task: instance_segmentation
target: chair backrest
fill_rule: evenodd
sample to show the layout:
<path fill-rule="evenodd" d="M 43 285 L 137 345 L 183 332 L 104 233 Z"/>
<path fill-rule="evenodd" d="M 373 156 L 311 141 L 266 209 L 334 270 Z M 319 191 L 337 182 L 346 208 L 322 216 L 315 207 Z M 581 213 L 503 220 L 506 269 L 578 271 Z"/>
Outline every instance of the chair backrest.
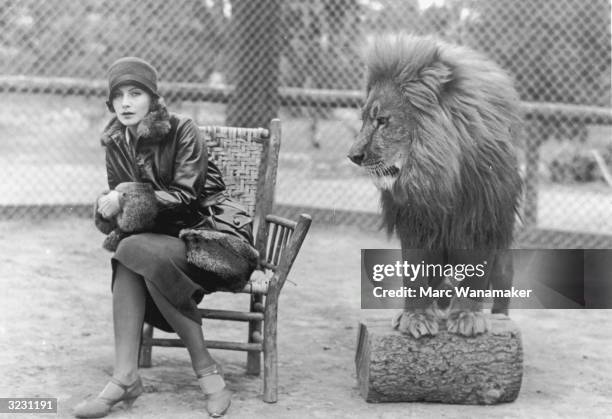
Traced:
<path fill-rule="evenodd" d="M 270 214 L 273 207 L 281 137 L 281 131 L 280 120 L 276 119 L 271 121 L 269 129 L 259 128 L 245 128 L 221 126 L 204 126 L 199 128 L 208 148 L 209 158 L 215 162 L 221 171 L 227 188 L 228 195 L 245 205 L 254 219 L 255 245 L 260 254 L 264 265 L 271 262 L 270 258 L 275 256 L 268 252 L 268 237 L 269 229 L 266 215 Z"/>

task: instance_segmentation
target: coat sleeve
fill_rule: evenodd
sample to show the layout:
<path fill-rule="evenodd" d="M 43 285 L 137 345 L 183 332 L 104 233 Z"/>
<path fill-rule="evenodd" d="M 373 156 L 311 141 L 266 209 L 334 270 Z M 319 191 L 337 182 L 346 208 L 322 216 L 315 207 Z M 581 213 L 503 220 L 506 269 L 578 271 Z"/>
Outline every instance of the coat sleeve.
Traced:
<path fill-rule="evenodd" d="M 113 190 L 120 183 L 119 178 L 116 172 L 112 163 L 112 160 L 110 156 L 110 152 L 107 148 L 106 153 L 106 163 L 107 179 L 109 190 Z"/>
<path fill-rule="evenodd" d="M 208 159 L 206 148 L 195 123 L 189 119 L 177 127 L 176 142 L 176 152 L 174 164 L 174 172 L 172 180 L 166 190 L 159 190 L 155 192 L 160 211 L 178 210 L 195 205 L 203 190 Z"/>

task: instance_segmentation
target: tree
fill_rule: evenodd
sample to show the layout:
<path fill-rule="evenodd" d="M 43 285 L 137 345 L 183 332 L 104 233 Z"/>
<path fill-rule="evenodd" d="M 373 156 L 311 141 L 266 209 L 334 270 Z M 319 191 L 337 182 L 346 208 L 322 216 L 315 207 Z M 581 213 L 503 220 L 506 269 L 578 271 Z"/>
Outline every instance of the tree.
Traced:
<path fill-rule="evenodd" d="M 232 50 L 226 52 L 230 72 L 228 76 L 229 80 L 235 87 L 227 108 L 227 124 L 232 126 L 267 127 L 271 118 L 277 117 L 280 104 L 278 88 L 279 84 L 280 37 L 279 25 L 280 15 L 280 0 L 233 0 L 232 5 L 231 33 L 236 47 Z"/>

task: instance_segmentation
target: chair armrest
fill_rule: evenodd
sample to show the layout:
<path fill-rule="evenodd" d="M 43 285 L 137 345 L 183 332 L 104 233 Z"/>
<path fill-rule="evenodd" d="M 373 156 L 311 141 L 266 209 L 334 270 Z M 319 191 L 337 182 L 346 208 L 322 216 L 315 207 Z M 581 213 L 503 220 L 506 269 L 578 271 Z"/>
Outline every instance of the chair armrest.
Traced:
<path fill-rule="evenodd" d="M 276 271 L 270 281 L 268 295 L 272 292 L 279 293 L 285 282 L 302 245 L 305 238 L 309 230 L 312 220 L 311 216 L 307 214 L 300 214 L 297 221 L 293 221 L 286 218 L 274 215 L 267 215 L 265 219 L 269 222 L 291 227 L 295 226 L 293 233 L 284 250 L 280 258 Z"/>

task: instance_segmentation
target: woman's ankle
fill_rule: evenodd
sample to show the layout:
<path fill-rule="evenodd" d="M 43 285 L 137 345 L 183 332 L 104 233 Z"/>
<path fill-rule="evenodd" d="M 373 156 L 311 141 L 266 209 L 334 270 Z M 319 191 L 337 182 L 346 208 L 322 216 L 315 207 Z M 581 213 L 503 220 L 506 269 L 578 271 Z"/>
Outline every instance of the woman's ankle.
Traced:
<path fill-rule="evenodd" d="M 220 375 L 223 375 L 222 365 L 214 359 L 210 358 L 210 359 L 204 362 L 200 362 L 196 365 L 192 365 L 193 369 L 195 373 L 198 378 L 204 375 L 214 373 L 215 369 Z"/>
<path fill-rule="evenodd" d="M 132 371 L 125 372 L 121 371 L 117 371 L 113 373 L 113 378 L 126 385 L 129 385 L 133 383 L 138 379 L 139 375 L 137 369 Z"/>
<path fill-rule="evenodd" d="M 201 368 L 195 369 L 195 373 L 197 378 L 200 378 L 204 376 L 215 374 L 219 374 L 220 372 L 217 364 L 215 362 L 211 364 Z"/>

